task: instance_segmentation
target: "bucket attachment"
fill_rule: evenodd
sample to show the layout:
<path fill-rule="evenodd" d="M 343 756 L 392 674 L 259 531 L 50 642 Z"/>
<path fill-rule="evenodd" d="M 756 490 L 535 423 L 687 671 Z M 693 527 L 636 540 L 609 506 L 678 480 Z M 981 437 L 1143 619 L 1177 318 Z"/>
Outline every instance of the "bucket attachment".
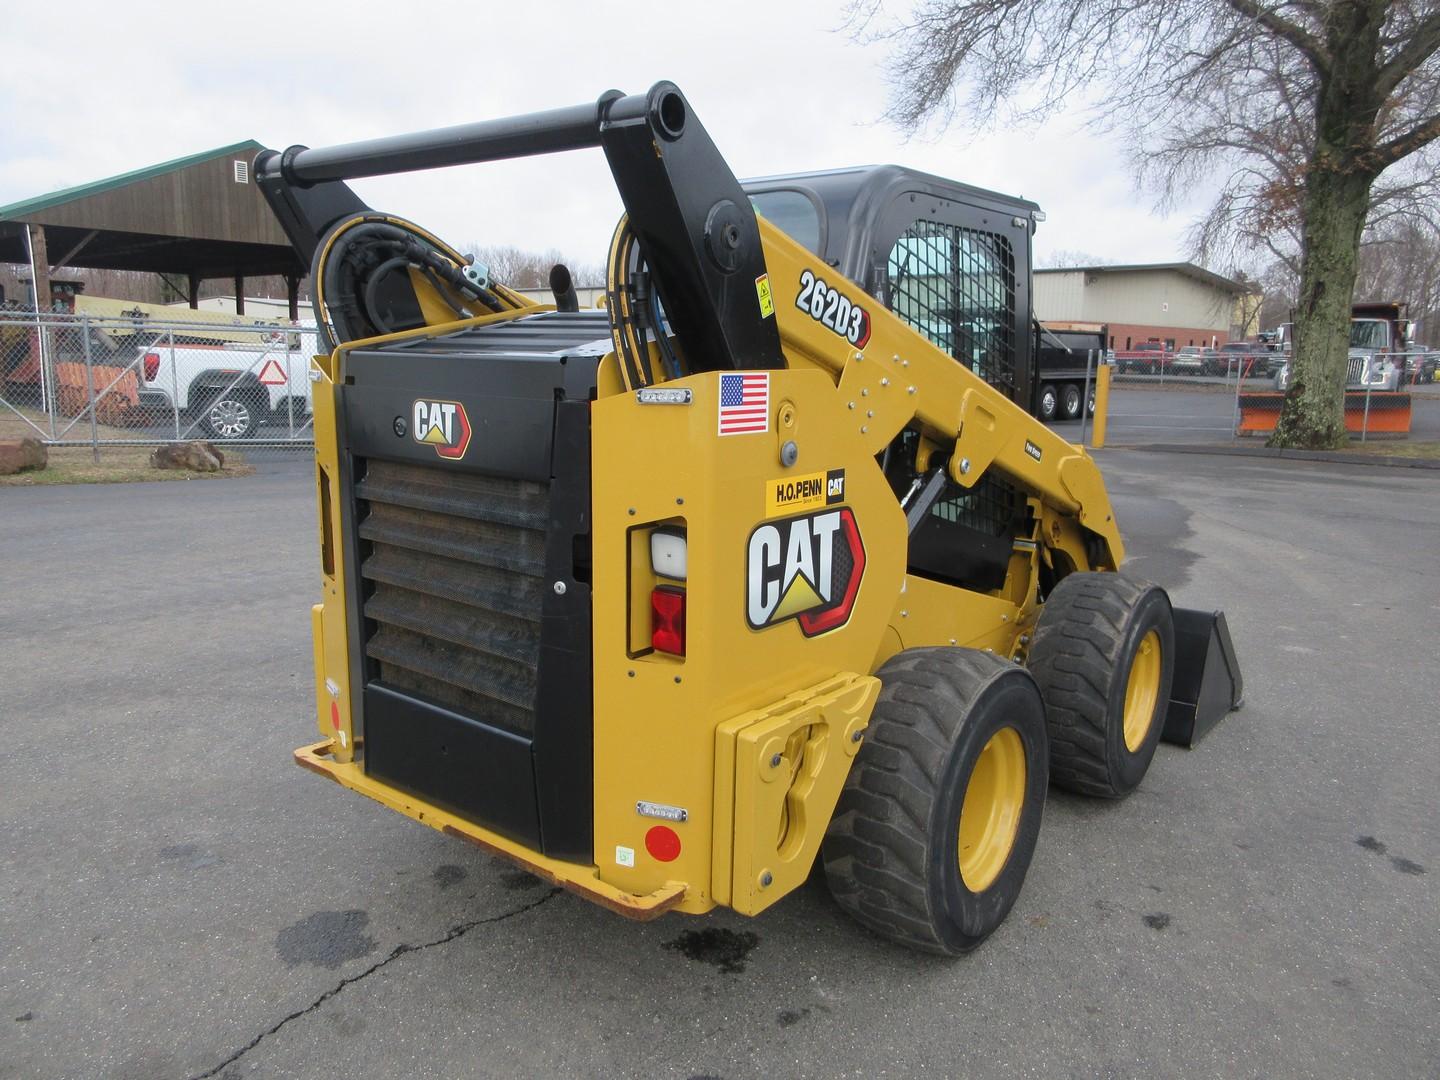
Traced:
<path fill-rule="evenodd" d="M 1191 748 L 1227 713 L 1242 706 L 1243 682 L 1235 650 L 1223 612 L 1173 608 L 1176 656 L 1171 695 L 1162 736 L 1163 740 Z"/>

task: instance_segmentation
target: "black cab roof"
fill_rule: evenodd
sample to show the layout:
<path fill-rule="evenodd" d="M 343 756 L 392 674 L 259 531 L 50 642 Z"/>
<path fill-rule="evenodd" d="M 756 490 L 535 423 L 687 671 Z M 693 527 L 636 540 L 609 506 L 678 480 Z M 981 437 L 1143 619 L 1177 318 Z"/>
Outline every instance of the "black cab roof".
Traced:
<path fill-rule="evenodd" d="M 1034 202 L 893 164 L 862 166 L 753 178 L 740 182 L 760 212 L 854 280 L 864 281 L 865 267 L 872 265 L 876 254 L 876 233 L 896 203 L 908 197 L 915 202 L 958 203 L 1007 219 L 1024 218 L 1030 229 L 1045 217 Z M 813 225 L 804 219 L 793 197 L 787 205 L 772 196 L 787 192 L 804 198 L 814 211 Z"/>

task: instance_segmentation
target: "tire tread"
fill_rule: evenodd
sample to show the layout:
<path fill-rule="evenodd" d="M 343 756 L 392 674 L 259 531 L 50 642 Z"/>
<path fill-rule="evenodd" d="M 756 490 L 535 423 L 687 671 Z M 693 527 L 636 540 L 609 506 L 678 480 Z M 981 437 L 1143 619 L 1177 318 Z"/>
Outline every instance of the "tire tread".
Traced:
<path fill-rule="evenodd" d="M 1013 666 L 997 656 L 973 650 L 938 647 L 907 650 L 888 661 L 878 673 L 884 689 L 871 717 L 866 746 L 853 765 L 839 809 L 830 824 L 823 851 L 824 867 L 834 899 L 856 920 L 887 937 L 917 949 L 944 954 L 952 953 L 936 932 L 926 870 L 926 853 L 931 841 L 929 808 L 938 797 L 948 750 L 973 703 L 995 677 Z"/>
<path fill-rule="evenodd" d="M 1027 666 L 1036 679 L 1045 700 L 1050 742 L 1050 781 L 1072 792 L 1114 799 L 1128 792 L 1118 789 L 1106 757 L 1107 720 L 1113 680 L 1129 676 L 1115 667 L 1124 646 L 1130 615 L 1153 586 L 1109 573 L 1070 573 L 1047 597 L 1030 646 Z"/>

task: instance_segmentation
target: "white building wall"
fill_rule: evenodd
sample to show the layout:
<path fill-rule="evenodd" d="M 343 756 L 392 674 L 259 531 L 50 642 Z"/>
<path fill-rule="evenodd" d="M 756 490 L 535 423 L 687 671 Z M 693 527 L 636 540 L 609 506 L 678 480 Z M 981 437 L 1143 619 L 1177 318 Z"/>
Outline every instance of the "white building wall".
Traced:
<path fill-rule="evenodd" d="M 1034 275 L 1034 308 L 1038 318 L 1049 321 L 1067 321 L 1185 327 L 1227 333 L 1233 317 L 1234 297 L 1227 291 L 1219 289 L 1174 270 L 1110 271 L 1091 273 L 1081 270 L 1037 271 Z"/>
<path fill-rule="evenodd" d="M 1042 321 L 1073 322 L 1085 321 L 1084 273 L 1080 271 L 1048 271 L 1035 273 L 1033 277 L 1033 306 L 1036 317 Z"/>
<path fill-rule="evenodd" d="M 1093 321 L 1201 328 L 1222 332 L 1229 331 L 1233 308 L 1233 295 L 1173 270 L 1159 271 L 1109 272 L 1092 275 L 1085 292 L 1086 319 Z"/>

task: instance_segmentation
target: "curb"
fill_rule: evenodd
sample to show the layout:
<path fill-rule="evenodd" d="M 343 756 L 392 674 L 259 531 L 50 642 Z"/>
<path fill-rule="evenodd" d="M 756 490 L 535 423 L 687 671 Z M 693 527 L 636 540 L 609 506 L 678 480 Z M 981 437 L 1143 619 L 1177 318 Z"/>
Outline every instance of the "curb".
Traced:
<path fill-rule="evenodd" d="M 1429 470 L 1440 470 L 1440 459 L 1389 457 L 1381 455 L 1357 454 L 1334 451 L 1314 451 L 1260 447 L 1174 444 L 1138 444 L 1123 446 L 1112 446 L 1105 449 L 1146 451 L 1151 452 L 1279 459 L 1378 467 Z"/>

